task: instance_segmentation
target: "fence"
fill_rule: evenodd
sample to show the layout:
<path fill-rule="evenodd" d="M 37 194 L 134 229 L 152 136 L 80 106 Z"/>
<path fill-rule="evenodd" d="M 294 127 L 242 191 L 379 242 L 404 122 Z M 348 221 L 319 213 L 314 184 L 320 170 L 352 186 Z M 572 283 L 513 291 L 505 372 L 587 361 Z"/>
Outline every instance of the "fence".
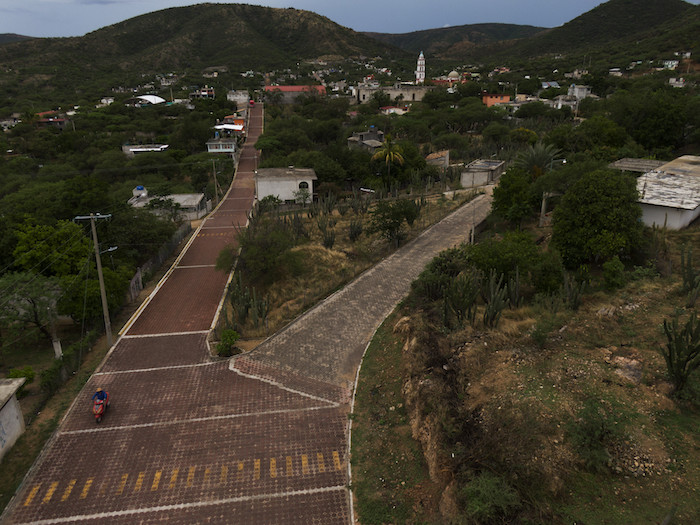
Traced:
<path fill-rule="evenodd" d="M 171 256 L 182 240 L 190 234 L 192 230 L 191 224 L 188 220 L 175 232 L 168 242 L 162 245 L 157 254 L 143 265 L 137 269 L 136 273 L 131 280 L 129 287 L 129 297 L 130 301 L 136 300 L 140 292 L 143 288 L 143 275 L 149 273 L 158 268 Z"/>

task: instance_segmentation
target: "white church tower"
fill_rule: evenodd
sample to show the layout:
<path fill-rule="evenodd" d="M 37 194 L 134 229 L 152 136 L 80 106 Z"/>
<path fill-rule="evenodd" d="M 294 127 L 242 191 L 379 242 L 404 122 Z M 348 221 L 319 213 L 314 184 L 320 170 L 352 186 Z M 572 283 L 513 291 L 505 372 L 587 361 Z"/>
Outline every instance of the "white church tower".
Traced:
<path fill-rule="evenodd" d="M 425 60 L 423 52 L 421 50 L 417 63 L 417 69 L 415 73 L 416 75 L 416 84 L 424 84 L 425 80 Z"/>

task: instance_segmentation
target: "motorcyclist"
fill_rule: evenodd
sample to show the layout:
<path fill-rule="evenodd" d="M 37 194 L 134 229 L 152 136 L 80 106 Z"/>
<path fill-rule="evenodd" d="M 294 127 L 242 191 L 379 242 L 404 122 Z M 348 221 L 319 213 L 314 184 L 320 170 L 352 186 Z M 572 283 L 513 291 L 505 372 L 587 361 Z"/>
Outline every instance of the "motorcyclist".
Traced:
<path fill-rule="evenodd" d="M 108 398 L 108 393 L 101 388 L 98 388 L 94 394 L 93 394 L 92 398 L 93 402 L 96 399 L 103 401 L 107 400 Z"/>

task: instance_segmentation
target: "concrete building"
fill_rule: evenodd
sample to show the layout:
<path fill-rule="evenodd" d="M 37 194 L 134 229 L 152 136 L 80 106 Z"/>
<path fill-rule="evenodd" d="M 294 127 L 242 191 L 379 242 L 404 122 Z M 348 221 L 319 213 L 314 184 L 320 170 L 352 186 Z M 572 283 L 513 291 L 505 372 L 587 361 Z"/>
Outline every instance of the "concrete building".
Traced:
<path fill-rule="evenodd" d="M 196 220 L 201 218 L 209 212 L 212 208 L 212 202 L 208 201 L 203 193 L 189 194 L 173 194 L 161 196 L 149 196 L 147 189 L 143 186 L 139 185 L 132 190 L 132 198 L 128 199 L 128 204 L 135 208 L 146 208 L 153 200 L 171 200 L 177 208 L 177 218 L 184 220 Z M 164 216 L 168 216 L 171 212 L 163 208 L 152 208 L 153 213 Z"/>
<path fill-rule="evenodd" d="M 370 126 L 369 130 L 362 132 L 354 132 L 347 140 L 347 146 L 350 148 L 358 148 L 366 150 L 370 153 L 374 153 L 377 149 L 381 147 L 384 141 L 384 132 L 375 128 L 375 126 Z"/>
<path fill-rule="evenodd" d="M 498 180 L 505 170 L 505 162 L 497 159 L 480 159 L 474 161 L 467 165 L 461 173 L 460 180 L 462 188 L 471 188 L 478 187 L 490 184 Z"/>
<path fill-rule="evenodd" d="M 265 86 L 264 91 L 267 98 L 276 97 L 280 98 L 279 103 L 284 104 L 293 104 L 297 97 L 303 95 L 314 94 L 323 96 L 326 95 L 326 88 L 321 85 L 285 85 L 283 86 Z"/>
<path fill-rule="evenodd" d="M 685 228 L 700 215 L 700 156 L 686 155 L 663 165 L 653 171 L 648 172 L 639 177 L 637 181 L 637 187 L 640 197 L 639 201 L 642 209 L 642 219 L 645 225 L 650 226 L 654 225 L 672 230 L 679 230 Z"/>
<path fill-rule="evenodd" d="M 376 86 L 360 85 L 355 88 L 355 102 L 361 104 L 371 102 L 373 94 L 380 91 L 387 94 L 393 101 L 400 97 L 401 102 L 406 103 L 421 101 L 425 94 L 434 87 L 430 86 L 405 84 L 395 84 L 392 86 Z"/>
<path fill-rule="evenodd" d="M 256 170 L 255 175 L 255 191 L 258 202 L 268 196 L 272 196 L 286 202 L 292 203 L 296 201 L 300 190 L 308 190 L 308 203 L 314 195 L 314 185 L 317 178 L 314 170 L 309 168 L 295 168 L 293 165 L 286 168 L 264 168 Z"/>
<path fill-rule="evenodd" d="M 11 379 L 0 379 L 0 460 L 10 449 L 25 430 L 25 425 L 19 402 L 16 396 L 17 391 L 22 387 L 26 380 L 25 378 L 15 378 Z"/>

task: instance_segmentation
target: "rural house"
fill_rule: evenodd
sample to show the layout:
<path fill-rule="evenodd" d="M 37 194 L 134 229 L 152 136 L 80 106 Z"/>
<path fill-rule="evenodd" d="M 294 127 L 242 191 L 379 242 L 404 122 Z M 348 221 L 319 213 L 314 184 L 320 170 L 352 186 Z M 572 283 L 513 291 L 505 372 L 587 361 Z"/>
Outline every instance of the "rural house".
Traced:
<path fill-rule="evenodd" d="M 308 190 L 308 196 L 307 202 L 310 202 L 314 194 L 314 183 L 317 179 L 314 169 L 300 168 L 295 168 L 293 165 L 286 168 L 263 168 L 255 171 L 255 192 L 258 202 L 268 196 L 272 196 L 286 202 L 292 203 L 296 201 L 299 195 L 300 190 Z"/>

